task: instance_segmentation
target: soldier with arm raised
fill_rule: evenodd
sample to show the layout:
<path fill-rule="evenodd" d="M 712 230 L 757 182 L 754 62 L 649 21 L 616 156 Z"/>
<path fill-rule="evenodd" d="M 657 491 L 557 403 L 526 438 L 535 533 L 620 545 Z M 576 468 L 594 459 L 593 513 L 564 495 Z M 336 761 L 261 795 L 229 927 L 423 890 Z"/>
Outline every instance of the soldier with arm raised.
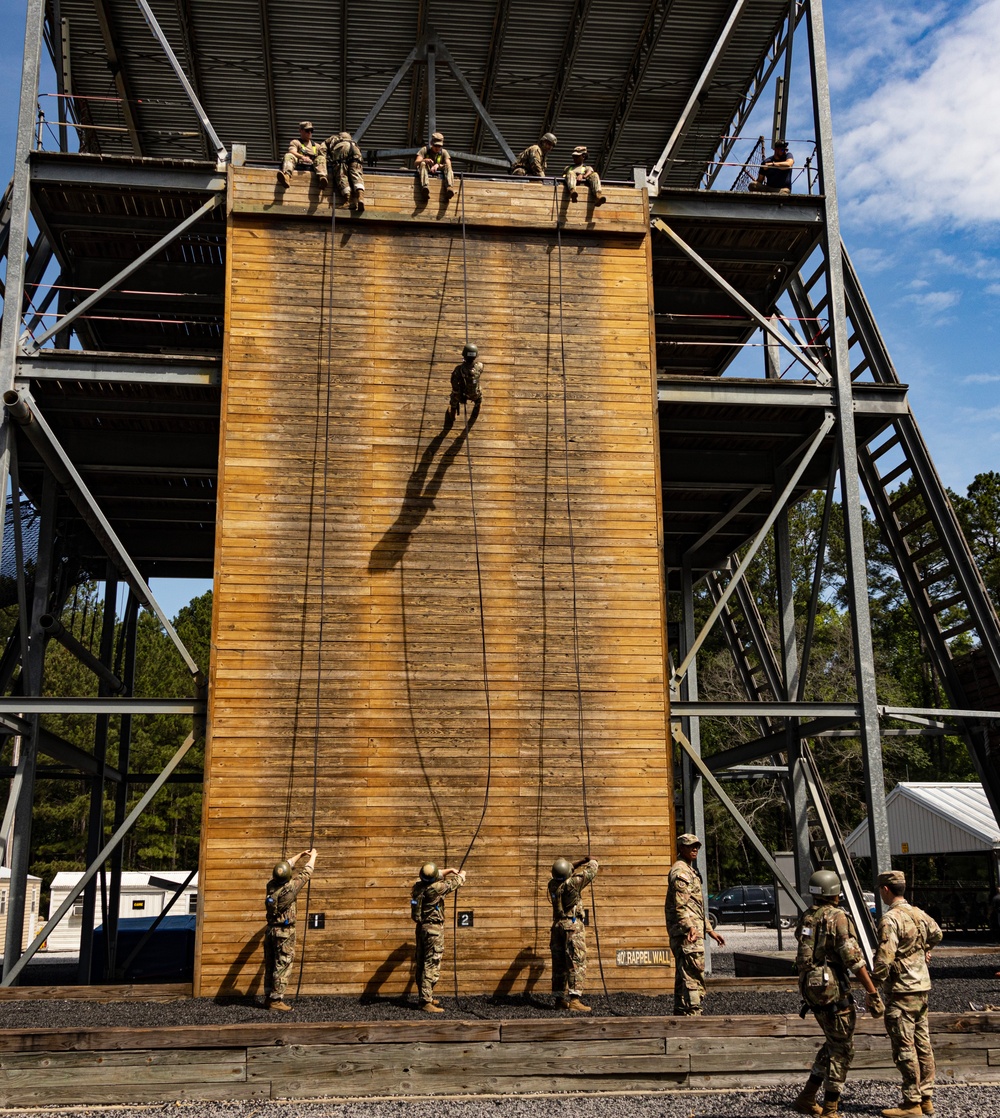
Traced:
<path fill-rule="evenodd" d="M 444 950 L 444 897 L 465 884 L 466 874 L 454 868 L 440 869 L 434 862 L 427 862 L 420 869 L 418 879 L 411 892 L 411 914 L 416 926 L 416 977 L 420 1007 L 424 1012 L 433 1013 L 445 1012 L 433 995 L 434 988 L 440 976 L 440 965 Z"/>
<path fill-rule="evenodd" d="M 317 849 L 311 848 L 276 864 L 266 890 L 265 907 L 267 925 L 264 940 L 265 971 L 264 982 L 265 1001 L 269 1010 L 290 1011 L 292 1007 L 284 1001 L 288 978 L 294 961 L 296 912 L 296 898 L 311 876 L 316 863 Z M 295 868 L 303 857 L 309 858 L 301 868 Z"/>
<path fill-rule="evenodd" d="M 547 891 L 553 910 L 553 921 L 550 936 L 550 947 L 552 963 L 552 989 L 555 996 L 555 1008 L 580 1013 L 588 1013 L 592 1010 L 581 1001 L 582 988 L 586 977 L 587 958 L 585 912 L 581 898 L 581 891 L 596 878 L 599 866 L 597 861 L 587 856 L 573 863 L 564 858 L 557 859 L 552 866 L 552 877 L 548 884 Z"/>

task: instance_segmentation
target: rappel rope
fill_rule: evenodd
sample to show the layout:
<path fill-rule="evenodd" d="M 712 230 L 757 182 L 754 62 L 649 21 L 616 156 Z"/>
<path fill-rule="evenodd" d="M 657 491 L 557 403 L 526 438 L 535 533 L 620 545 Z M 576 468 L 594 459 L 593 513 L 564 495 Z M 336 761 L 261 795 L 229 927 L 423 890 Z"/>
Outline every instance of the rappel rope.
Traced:
<path fill-rule="evenodd" d="M 476 565 L 480 620 L 482 668 L 487 720 L 487 771 L 482 810 L 477 825 L 458 867 L 460 872 L 470 855 L 479 835 L 488 810 L 492 770 L 492 722 L 485 621 L 483 586 L 471 451 L 471 431 L 468 427 L 467 403 L 463 402 L 463 414 L 466 424 L 466 449 Z M 466 218 L 465 207 L 464 172 L 460 176 L 462 240 L 463 292 L 464 310 L 465 344 L 469 345 L 469 315 Z M 458 912 L 458 889 L 453 895 L 453 973 L 455 1000 L 459 1001 L 457 950 Z"/>
<path fill-rule="evenodd" d="M 587 844 L 587 853 L 591 853 L 591 833 L 588 804 L 584 742 L 584 723 L 580 653 L 577 583 L 571 495 L 569 437 L 568 388 L 563 313 L 563 277 L 561 224 L 558 218 L 556 222 L 557 244 L 557 275 L 560 355 L 563 404 L 564 468 L 565 494 L 571 576 L 574 668 L 577 693 L 577 730 L 581 780 L 581 797 Z M 610 998 L 604 973 L 597 913 L 596 890 L 591 884 L 591 901 L 597 958 L 603 991 L 610 1009 Z M 553 184 L 558 208 L 559 181 Z"/>
<path fill-rule="evenodd" d="M 323 459 L 320 528 L 319 573 L 319 610 L 316 653 L 315 719 L 313 749 L 313 763 L 310 830 L 310 849 L 315 846 L 318 793 L 318 776 L 324 631 L 325 623 L 325 567 L 328 506 L 330 413 L 332 397 L 334 270 L 336 239 L 336 196 L 331 205 L 331 244 L 327 307 L 328 319 L 326 365 L 327 372 L 322 446 L 321 451 Z M 311 875 L 306 884 L 305 909 L 306 920 L 303 927 L 296 992 L 298 998 L 302 983 L 310 907 Z"/>

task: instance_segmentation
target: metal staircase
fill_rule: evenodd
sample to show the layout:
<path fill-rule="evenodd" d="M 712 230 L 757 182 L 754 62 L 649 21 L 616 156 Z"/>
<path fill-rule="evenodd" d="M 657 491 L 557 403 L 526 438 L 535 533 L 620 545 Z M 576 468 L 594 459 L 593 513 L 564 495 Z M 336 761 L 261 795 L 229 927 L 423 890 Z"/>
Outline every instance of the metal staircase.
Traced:
<path fill-rule="evenodd" d="M 1000 690 L 1000 621 L 945 489 L 937 473 L 911 409 L 868 445 L 858 447 L 860 474 L 878 524 L 895 563 L 926 648 L 953 709 L 996 709 Z M 869 374 L 877 384 L 901 383 L 849 258 L 844 249 L 844 270 L 852 380 Z M 1000 819 L 1000 730 L 985 723 L 967 725 L 964 735 L 995 815 Z M 813 293 L 824 272 L 822 264 L 809 278 L 796 277 L 788 290 L 798 316 L 818 320 L 827 310 L 827 294 L 814 299 Z M 979 647 L 969 653 L 966 642 L 955 643 L 964 633 L 978 639 Z M 822 346 L 828 336 L 826 330 L 817 333 L 815 341 Z"/>

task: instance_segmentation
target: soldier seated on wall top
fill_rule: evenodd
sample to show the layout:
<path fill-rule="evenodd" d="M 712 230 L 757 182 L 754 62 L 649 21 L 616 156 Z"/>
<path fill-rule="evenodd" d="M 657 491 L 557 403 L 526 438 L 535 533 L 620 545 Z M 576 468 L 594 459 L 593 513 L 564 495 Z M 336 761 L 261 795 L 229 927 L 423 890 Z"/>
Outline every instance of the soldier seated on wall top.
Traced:
<path fill-rule="evenodd" d="M 329 183 L 327 172 L 327 149 L 324 141 L 313 142 L 314 125 L 311 121 L 305 120 L 299 123 L 299 136 L 291 140 L 283 160 L 282 169 L 276 173 L 279 186 L 286 187 L 291 186 L 291 175 L 292 171 L 315 172 L 321 187 L 326 187 Z"/>
<path fill-rule="evenodd" d="M 552 132 L 547 132 L 542 135 L 537 143 L 529 146 L 518 155 L 511 169 L 511 174 L 518 176 L 525 176 L 544 177 L 546 173 L 546 159 L 548 154 L 557 144 L 557 137 Z"/>

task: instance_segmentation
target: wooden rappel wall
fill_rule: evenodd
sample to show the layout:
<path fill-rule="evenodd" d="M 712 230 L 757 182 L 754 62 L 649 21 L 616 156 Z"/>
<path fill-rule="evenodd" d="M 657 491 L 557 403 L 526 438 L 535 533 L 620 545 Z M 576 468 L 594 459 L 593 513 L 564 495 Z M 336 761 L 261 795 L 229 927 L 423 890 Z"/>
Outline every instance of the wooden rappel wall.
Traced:
<path fill-rule="evenodd" d="M 452 935 L 461 993 L 548 991 L 550 909 L 544 891 L 555 856 L 582 857 L 589 848 L 601 863 L 591 910 L 589 991 L 600 990 L 595 929 L 608 988 L 662 991 L 670 984 L 662 906 L 673 841 L 648 214 L 640 191 L 609 188 L 607 206 L 570 205 L 561 186 L 523 180 L 466 183 L 452 202 L 418 203 L 410 176 L 371 177 L 363 218 L 331 205 L 304 174 L 281 194 L 270 170 L 231 170 L 228 288 L 209 734 L 201 870 L 202 906 L 194 991 L 203 995 L 261 990 L 264 886 L 278 857 L 316 844 L 320 856 L 307 903 L 325 927 L 306 929 L 306 893 L 300 898 L 297 960 L 290 991 L 395 995 L 412 989 L 411 885 L 422 861 L 458 866 L 475 836 L 457 909 L 472 912 L 472 926 L 452 930 L 450 900 L 440 993 L 453 993 Z M 481 413 L 444 424 L 452 370 L 461 360 L 467 317 L 485 367 Z M 658 948 L 656 967 L 618 965 L 617 950 Z"/>

